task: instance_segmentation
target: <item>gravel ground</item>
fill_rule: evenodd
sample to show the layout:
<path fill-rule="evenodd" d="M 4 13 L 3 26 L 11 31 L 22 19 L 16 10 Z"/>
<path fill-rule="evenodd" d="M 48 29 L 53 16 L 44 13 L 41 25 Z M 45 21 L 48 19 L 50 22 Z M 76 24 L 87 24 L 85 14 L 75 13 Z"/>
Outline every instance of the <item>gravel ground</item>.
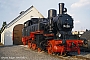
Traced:
<path fill-rule="evenodd" d="M 79 55 L 76 56 L 84 56 L 82 57 L 90 58 L 90 52 L 81 52 L 81 54 Z"/>
<path fill-rule="evenodd" d="M 66 57 L 61 56 L 57 57 L 56 56 L 52 56 L 48 54 L 47 53 L 34 51 L 28 48 L 26 47 L 28 46 L 18 45 L 14 45 L 12 46 L 0 46 L 0 60 L 82 60 L 84 59 L 79 59 L 68 56 Z M 81 54 L 79 55 L 76 54 L 78 53 L 72 53 L 70 54 L 74 54 L 78 56 L 84 56 L 82 57 L 90 58 L 90 52 L 81 52 Z M 61 59 L 62 58 L 64 59 Z"/>
<path fill-rule="evenodd" d="M 45 53 L 41 52 L 40 53 L 35 51 L 31 51 L 33 50 L 27 48 L 27 47 L 22 46 L 18 45 L 20 46 L 0 46 L 0 60 L 62 60 L 60 58 L 54 57 Z"/>

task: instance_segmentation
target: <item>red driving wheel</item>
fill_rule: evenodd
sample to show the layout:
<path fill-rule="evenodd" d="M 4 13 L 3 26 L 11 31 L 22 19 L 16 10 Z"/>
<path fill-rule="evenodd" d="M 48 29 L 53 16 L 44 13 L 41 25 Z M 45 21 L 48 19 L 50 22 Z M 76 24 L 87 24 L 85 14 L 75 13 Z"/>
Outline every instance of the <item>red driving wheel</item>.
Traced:
<path fill-rule="evenodd" d="M 32 49 L 35 50 L 36 48 L 36 44 L 32 44 Z"/>
<path fill-rule="evenodd" d="M 41 52 L 41 50 L 42 49 L 38 48 L 38 52 Z"/>
<path fill-rule="evenodd" d="M 31 48 L 31 43 L 32 42 L 28 41 L 28 48 Z"/>
<path fill-rule="evenodd" d="M 51 44 L 50 46 L 49 44 L 48 50 L 48 54 L 52 54 L 53 53 L 52 48 Z"/>

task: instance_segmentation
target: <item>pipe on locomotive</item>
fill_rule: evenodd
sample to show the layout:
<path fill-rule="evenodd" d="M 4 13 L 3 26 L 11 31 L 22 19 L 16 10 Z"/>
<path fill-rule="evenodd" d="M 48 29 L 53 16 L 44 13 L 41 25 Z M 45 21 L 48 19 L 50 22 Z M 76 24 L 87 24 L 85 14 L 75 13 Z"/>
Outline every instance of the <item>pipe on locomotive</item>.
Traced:
<path fill-rule="evenodd" d="M 52 29 L 53 25 L 53 20 L 52 22 L 53 18 L 53 17 L 57 16 L 57 11 L 54 9 L 50 9 L 49 11 L 48 9 L 48 13 L 49 25 L 49 32 L 52 33 L 53 27 Z"/>
<path fill-rule="evenodd" d="M 53 24 L 51 23 L 53 22 L 52 19 L 52 18 L 57 16 L 57 10 L 53 9 L 49 9 L 51 10 L 48 10 L 48 14 L 49 24 L 49 30 L 51 33 L 53 29 L 52 28 Z M 64 3 L 59 3 L 59 15 L 61 15 L 65 13 L 66 11 L 67 13 L 67 9 L 65 8 L 64 7 Z"/>
<path fill-rule="evenodd" d="M 66 11 L 67 13 L 67 9 L 65 8 L 64 7 L 64 3 L 59 3 L 59 13 L 60 15 L 65 13 Z"/>

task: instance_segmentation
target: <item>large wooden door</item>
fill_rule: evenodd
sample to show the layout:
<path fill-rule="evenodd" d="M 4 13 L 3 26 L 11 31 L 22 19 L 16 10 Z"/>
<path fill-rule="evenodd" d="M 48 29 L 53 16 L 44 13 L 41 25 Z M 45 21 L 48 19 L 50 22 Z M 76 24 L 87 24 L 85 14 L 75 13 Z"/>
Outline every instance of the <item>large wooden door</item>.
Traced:
<path fill-rule="evenodd" d="M 16 45 L 22 45 L 23 44 L 22 41 L 22 28 L 25 27 L 21 24 L 17 25 L 16 25 L 13 30 L 13 44 Z"/>

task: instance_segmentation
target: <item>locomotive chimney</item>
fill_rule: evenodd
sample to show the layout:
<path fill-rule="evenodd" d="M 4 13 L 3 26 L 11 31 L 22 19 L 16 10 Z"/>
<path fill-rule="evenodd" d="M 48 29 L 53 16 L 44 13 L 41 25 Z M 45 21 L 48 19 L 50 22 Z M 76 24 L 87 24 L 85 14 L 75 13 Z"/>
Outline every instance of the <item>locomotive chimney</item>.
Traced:
<path fill-rule="evenodd" d="M 53 17 L 57 16 L 57 11 L 55 9 L 52 9 L 48 10 L 48 17 L 49 19 Z"/>
<path fill-rule="evenodd" d="M 48 9 L 48 13 L 49 25 L 49 32 L 52 33 L 53 27 L 52 29 L 53 25 L 53 17 L 57 16 L 57 11 L 54 9 L 50 9 L 49 11 Z"/>
<path fill-rule="evenodd" d="M 67 12 L 67 8 L 64 8 L 64 3 L 59 3 L 59 14 L 65 14 L 63 13 Z"/>
<path fill-rule="evenodd" d="M 64 3 L 59 3 L 59 14 L 63 14 L 64 12 Z"/>

